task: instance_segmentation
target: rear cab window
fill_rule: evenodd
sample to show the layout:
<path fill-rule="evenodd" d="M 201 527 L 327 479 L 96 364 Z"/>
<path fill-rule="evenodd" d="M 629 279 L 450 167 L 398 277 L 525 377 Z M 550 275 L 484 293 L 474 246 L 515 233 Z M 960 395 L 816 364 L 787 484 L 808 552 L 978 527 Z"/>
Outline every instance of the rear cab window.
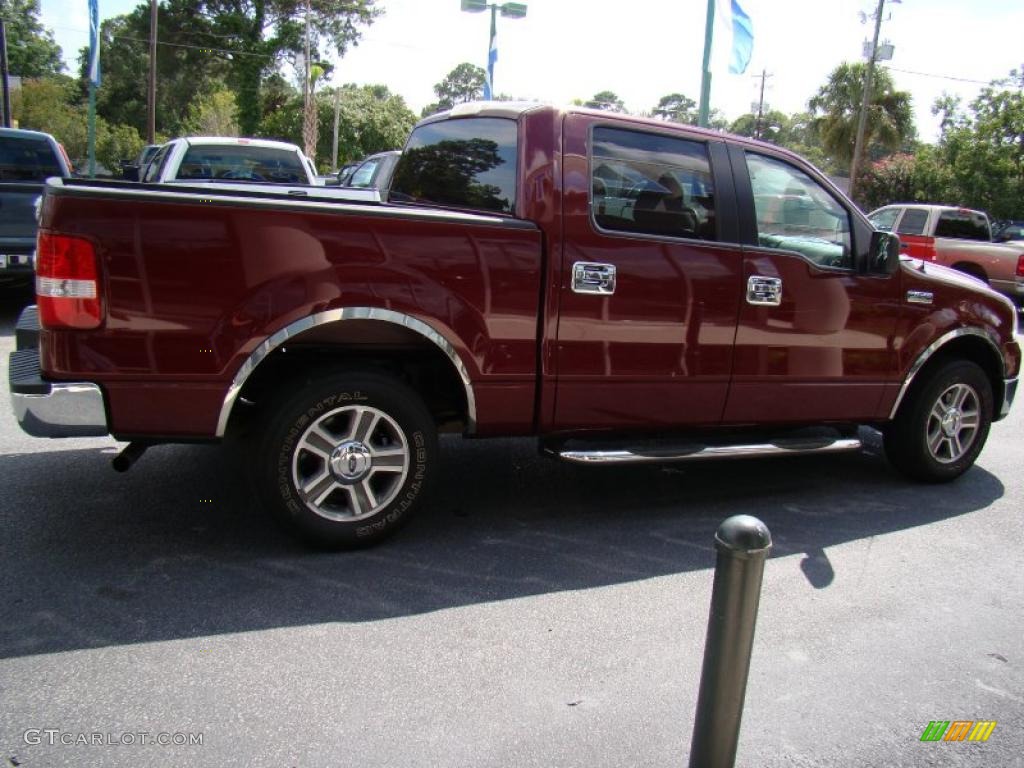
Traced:
<path fill-rule="evenodd" d="M 414 129 L 398 164 L 391 184 L 389 198 L 393 202 L 415 203 L 514 215 L 516 203 L 518 123 L 510 118 L 476 117 L 448 119 L 425 124 Z"/>
<path fill-rule="evenodd" d="M 593 131 L 591 167 L 591 211 L 594 222 L 600 229 L 672 237 L 716 240 L 715 193 L 706 144 L 698 141 L 626 129 L 596 126 Z"/>
<path fill-rule="evenodd" d="M 990 241 L 991 235 L 989 224 L 986 216 L 980 213 L 964 210 L 947 210 L 940 213 L 936 226 L 935 235 L 937 237 Z"/>
<path fill-rule="evenodd" d="M 0 181 L 9 182 L 43 182 L 46 178 L 54 176 L 59 177 L 63 175 L 55 150 L 48 140 L 42 137 L 5 135 L 0 137 Z"/>
<path fill-rule="evenodd" d="M 307 184 L 309 180 L 307 173 L 297 152 L 283 148 L 239 145 L 233 146 L 203 145 L 190 145 L 181 162 L 175 178 L 185 180 L 233 180 L 288 184 Z"/>

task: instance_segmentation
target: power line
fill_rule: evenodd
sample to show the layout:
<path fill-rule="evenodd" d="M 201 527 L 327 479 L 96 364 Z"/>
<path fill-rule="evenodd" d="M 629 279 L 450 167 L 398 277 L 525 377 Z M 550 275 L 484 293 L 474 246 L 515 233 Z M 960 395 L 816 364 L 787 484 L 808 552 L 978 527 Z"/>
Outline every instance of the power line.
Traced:
<path fill-rule="evenodd" d="M 923 72 L 903 69 L 887 66 L 886 69 L 901 73 L 947 80 L 984 85 L 990 85 L 991 81 L 984 81 L 940 74 Z"/>

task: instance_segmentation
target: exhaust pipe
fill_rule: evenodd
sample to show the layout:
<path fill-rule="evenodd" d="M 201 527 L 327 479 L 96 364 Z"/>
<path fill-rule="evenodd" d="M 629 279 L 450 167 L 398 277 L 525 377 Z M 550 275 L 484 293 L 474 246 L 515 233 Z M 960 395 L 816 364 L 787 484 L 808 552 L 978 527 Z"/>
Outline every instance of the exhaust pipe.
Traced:
<path fill-rule="evenodd" d="M 112 466 L 115 471 L 122 473 L 128 471 L 147 449 L 150 444 L 141 442 L 130 442 L 112 461 Z"/>

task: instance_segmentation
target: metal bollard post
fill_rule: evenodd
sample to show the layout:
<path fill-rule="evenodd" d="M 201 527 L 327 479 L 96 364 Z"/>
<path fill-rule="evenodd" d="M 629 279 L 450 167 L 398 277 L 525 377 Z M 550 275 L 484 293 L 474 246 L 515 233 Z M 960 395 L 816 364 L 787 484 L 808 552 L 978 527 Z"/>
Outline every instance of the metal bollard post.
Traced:
<path fill-rule="evenodd" d="M 709 621 L 689 762 L 689 768 L 730 768 L 734 765 L 751 655 L 765 559 L 771 546 L 771 533 L 763 522 L 752 516 L 738 515 L 726 519 L 719 527 L 715 536 L 717 554 Z"/>

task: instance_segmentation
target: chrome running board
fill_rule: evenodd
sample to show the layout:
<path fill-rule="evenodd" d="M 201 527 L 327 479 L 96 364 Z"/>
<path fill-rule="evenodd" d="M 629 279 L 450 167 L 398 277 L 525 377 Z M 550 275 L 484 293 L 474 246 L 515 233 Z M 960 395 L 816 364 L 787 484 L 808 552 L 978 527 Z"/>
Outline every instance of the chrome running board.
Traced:
<path fill-rule="evenodd" d="M 627 464 L 677 462 L 713 459 L 767 457 L 846 452 L 859 450 L 863 445 L 859 439 L 847 438 L 828 441 L 793 441 L 790 448 L 785 443 L 779 444 L 770 443 L 709 446 L 695 446 L 689 452 L 676 452 L 670 449 L 662 450 L 638 450 L 626 449 L 604 450 L 560 450 L 557 455 L 563 460 L 579 464 Z"/>

